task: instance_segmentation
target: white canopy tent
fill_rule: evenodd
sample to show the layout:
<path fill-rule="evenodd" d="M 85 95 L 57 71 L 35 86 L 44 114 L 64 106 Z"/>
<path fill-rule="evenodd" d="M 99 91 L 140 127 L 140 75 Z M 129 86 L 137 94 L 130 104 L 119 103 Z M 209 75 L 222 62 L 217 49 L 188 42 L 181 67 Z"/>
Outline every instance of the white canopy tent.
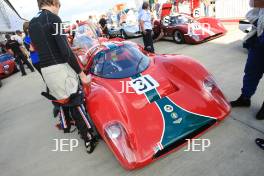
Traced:
<path fill-rule="evenodd" d="M 20 16 L 12 5 L 8 0 L 0 0 L 0 33 L 7 32 L 13 32 L 19 29 L 19 30 L 23 30 L 22 29 L 23 22 L 26 21 L 20 17 Z"/>
<path fill-rule="evenodd" d="M 216 14 L 215 14 L 217 18 L 227 19 L 232 18 L 244 18 L 247 12 L 251 9 L 249 5 L 249 0 L 216 0 L 215 3 L 215 8 Z"/>

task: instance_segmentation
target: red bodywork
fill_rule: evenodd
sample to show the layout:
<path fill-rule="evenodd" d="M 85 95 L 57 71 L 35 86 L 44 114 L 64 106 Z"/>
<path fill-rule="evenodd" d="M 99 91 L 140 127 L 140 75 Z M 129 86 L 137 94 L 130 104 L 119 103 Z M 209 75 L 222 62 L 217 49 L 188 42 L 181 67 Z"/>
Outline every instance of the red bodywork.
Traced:
<path fill-rule="evenodd" d="M 164 26 L 160 20 L 158 20 L 154 21 L 154 27 L 153 29 L 155 36 L 158 36 L 163 29 L 164 35 L 164 37 L 168 37 L 172 39 L 175 33 L 175 31 L 179 31 L 182 35 L 184 38 L 184 43 L 193 44 L 197 44 L 216 38 L 226 34 L 227 30 L 225 28 L 219 20 L 215 18 L 206 17 L 206 18 L 193 19 L 192 17 L 187 17 L 194 21 L 192 22 L 194 23 L 190 23 L 175 25 L 170 25 Z M 192 30 L 192 34 L 190 36 L 190 30 Z"/>
<path fill-rule="evenodd" d="M 1 57 L 6 57 L 11 58 L 4 61 L 5 62 L 0 62 L 0 78 L 4 78 L 9 76 L 15 72 L 16 70 L 16 65 L 13 57 L 6 54 L 4 56 L 4 54 L 0 56 Z"/>
<path fill-rule="evenodd" d="M 115 79 L 107 79 L 92 75 L 92 83 L 90 87 L 85 87 L 86 97 L 86 107 L 100 135 L 123 167 L 129 170 L 145 166 L 161 157 L 174 151 L 183 145 L 184 141 L 170 148 L 166 148 L 161 149 L 157 152 L 155 148 L 162 138 L 165 123 L 162 119 L 161 114 L 156 102 L 150 103 L 144 94 L 140 95 L 133 93 L 133 90 L 130 86 L 128 93 L 122 93 L 122 82 L 131 81 L 131 78 Z M 159 83 L 157 90 L 161 98 L 168 98 L 186 111 L 211 117 L 216 120 L 215 126 L 226 117 L 230 111 L 230 107 L 220 89 L 215 85 L 213 89 L 210 93 L 204 87 L 204 81 L 211 76 L 204 67 L 194 60 L 188 57 L 180 55 L 162 55 L 147 53 L 143 50 L 141 46 L 130 42 L 125 42 L 131 44 L 149 57 L 150 61 L 150 66 L 140 75 L 149 75 Z M 122 45 L 124 42 L 113 42 L 113 41 L 92 47 L 89 51 L 87 57 L 87 64 L 81 66 L 88 73 L 91 66 L 96 55 L 100 52 L 107 50 L 106 44 Z M 123 135 L 117 139 L 121 143 L 116 143 L 106 134 L 106 128 L 113 124 L 118 124 L 121 130 Z M 207 128 L 191 137 L 197 137 L 210 128 Z"/>

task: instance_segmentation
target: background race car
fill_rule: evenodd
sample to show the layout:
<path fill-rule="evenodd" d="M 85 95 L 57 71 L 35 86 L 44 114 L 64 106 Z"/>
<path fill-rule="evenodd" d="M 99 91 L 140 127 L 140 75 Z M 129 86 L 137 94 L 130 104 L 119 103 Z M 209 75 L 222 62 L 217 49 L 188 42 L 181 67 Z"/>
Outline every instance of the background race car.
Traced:
<path fill-rule="evenodd" d="M 18 70 L 16 66 L 15 60 L 16 59 L 11 56 L 12 55 L 6 54 L 1 54 L 0 57 L 0 78 L 4 78 L 7 77 L 15 72 L 19 71 Z"/>
<path fill-rule="evenodd" d="M 108 24 L 109 32 L 110 37 L 121 37 L 125 39 L 128 38 L 133 37 L 137 37 L 141 36 L 141 33 L 139 28 L 139 24 L 137 19 L 138 13 L 133 9 L 127 9 L 117 14 L 120 15 L 120 22 L 119 22 L 116 19 L 113 24 Z M 121 23 L 119 24 L 117 23 Z"/>
<path fill-rule="evenodd" d="M 166 38 L 173 39 L 176 43 L 180 44 L 184 43 L 193 44 L 197 44 L 219 37 L 223 35 L 227 32 L 225 28 L 220 21 L 220 20 L 213 18 L 208 18 L 210 17 L 195 19 L 187 15 L 181 14 L 176 14 L 178 15 L 164 17 L 162 20 L 158 20 L 154 21 L 154 39 L 161 38 Z"/>

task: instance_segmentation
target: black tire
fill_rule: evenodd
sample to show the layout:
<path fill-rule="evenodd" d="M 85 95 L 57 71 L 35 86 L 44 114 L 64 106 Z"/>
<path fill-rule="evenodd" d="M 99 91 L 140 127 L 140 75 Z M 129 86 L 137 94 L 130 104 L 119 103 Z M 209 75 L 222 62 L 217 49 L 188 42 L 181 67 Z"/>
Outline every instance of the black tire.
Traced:
<path fill-rule="evenodd" d="M 0 87 L 2 87 L 2 82 L 0 78 Z"/>
<path fill-rule="evenodd" d="M 121 38 L 125 39 L 129 38 L 128 37 L 126 33 L 122 28 L 120 31 Z"/>
<path fill-rule="evenodd" d="M 173 33 L 173 40 L 176 42 L 174 43 L 181 44 L 185 43 L 184 35 L 181 31 L 177 30 Z"/>

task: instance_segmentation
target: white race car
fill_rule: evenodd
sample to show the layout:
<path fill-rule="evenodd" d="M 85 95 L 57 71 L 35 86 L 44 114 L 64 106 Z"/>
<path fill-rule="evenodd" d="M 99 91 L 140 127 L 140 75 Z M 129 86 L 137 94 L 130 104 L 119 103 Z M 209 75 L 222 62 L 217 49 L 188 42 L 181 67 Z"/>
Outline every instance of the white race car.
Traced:
<path fill-rule="evenodd" d="M 133 37 L 137 37 L 141 36 L 141 32 L 139 28 L 139 24 L 137 18 L 137 12 L 133 9 L 127 9 L 119 13 L 121 19 L 121 23 L 118 27 L 118 25 L 108 25 L 109 33 L 111 37 L 121 37 L 127 39 L 125 38 Z"/>

